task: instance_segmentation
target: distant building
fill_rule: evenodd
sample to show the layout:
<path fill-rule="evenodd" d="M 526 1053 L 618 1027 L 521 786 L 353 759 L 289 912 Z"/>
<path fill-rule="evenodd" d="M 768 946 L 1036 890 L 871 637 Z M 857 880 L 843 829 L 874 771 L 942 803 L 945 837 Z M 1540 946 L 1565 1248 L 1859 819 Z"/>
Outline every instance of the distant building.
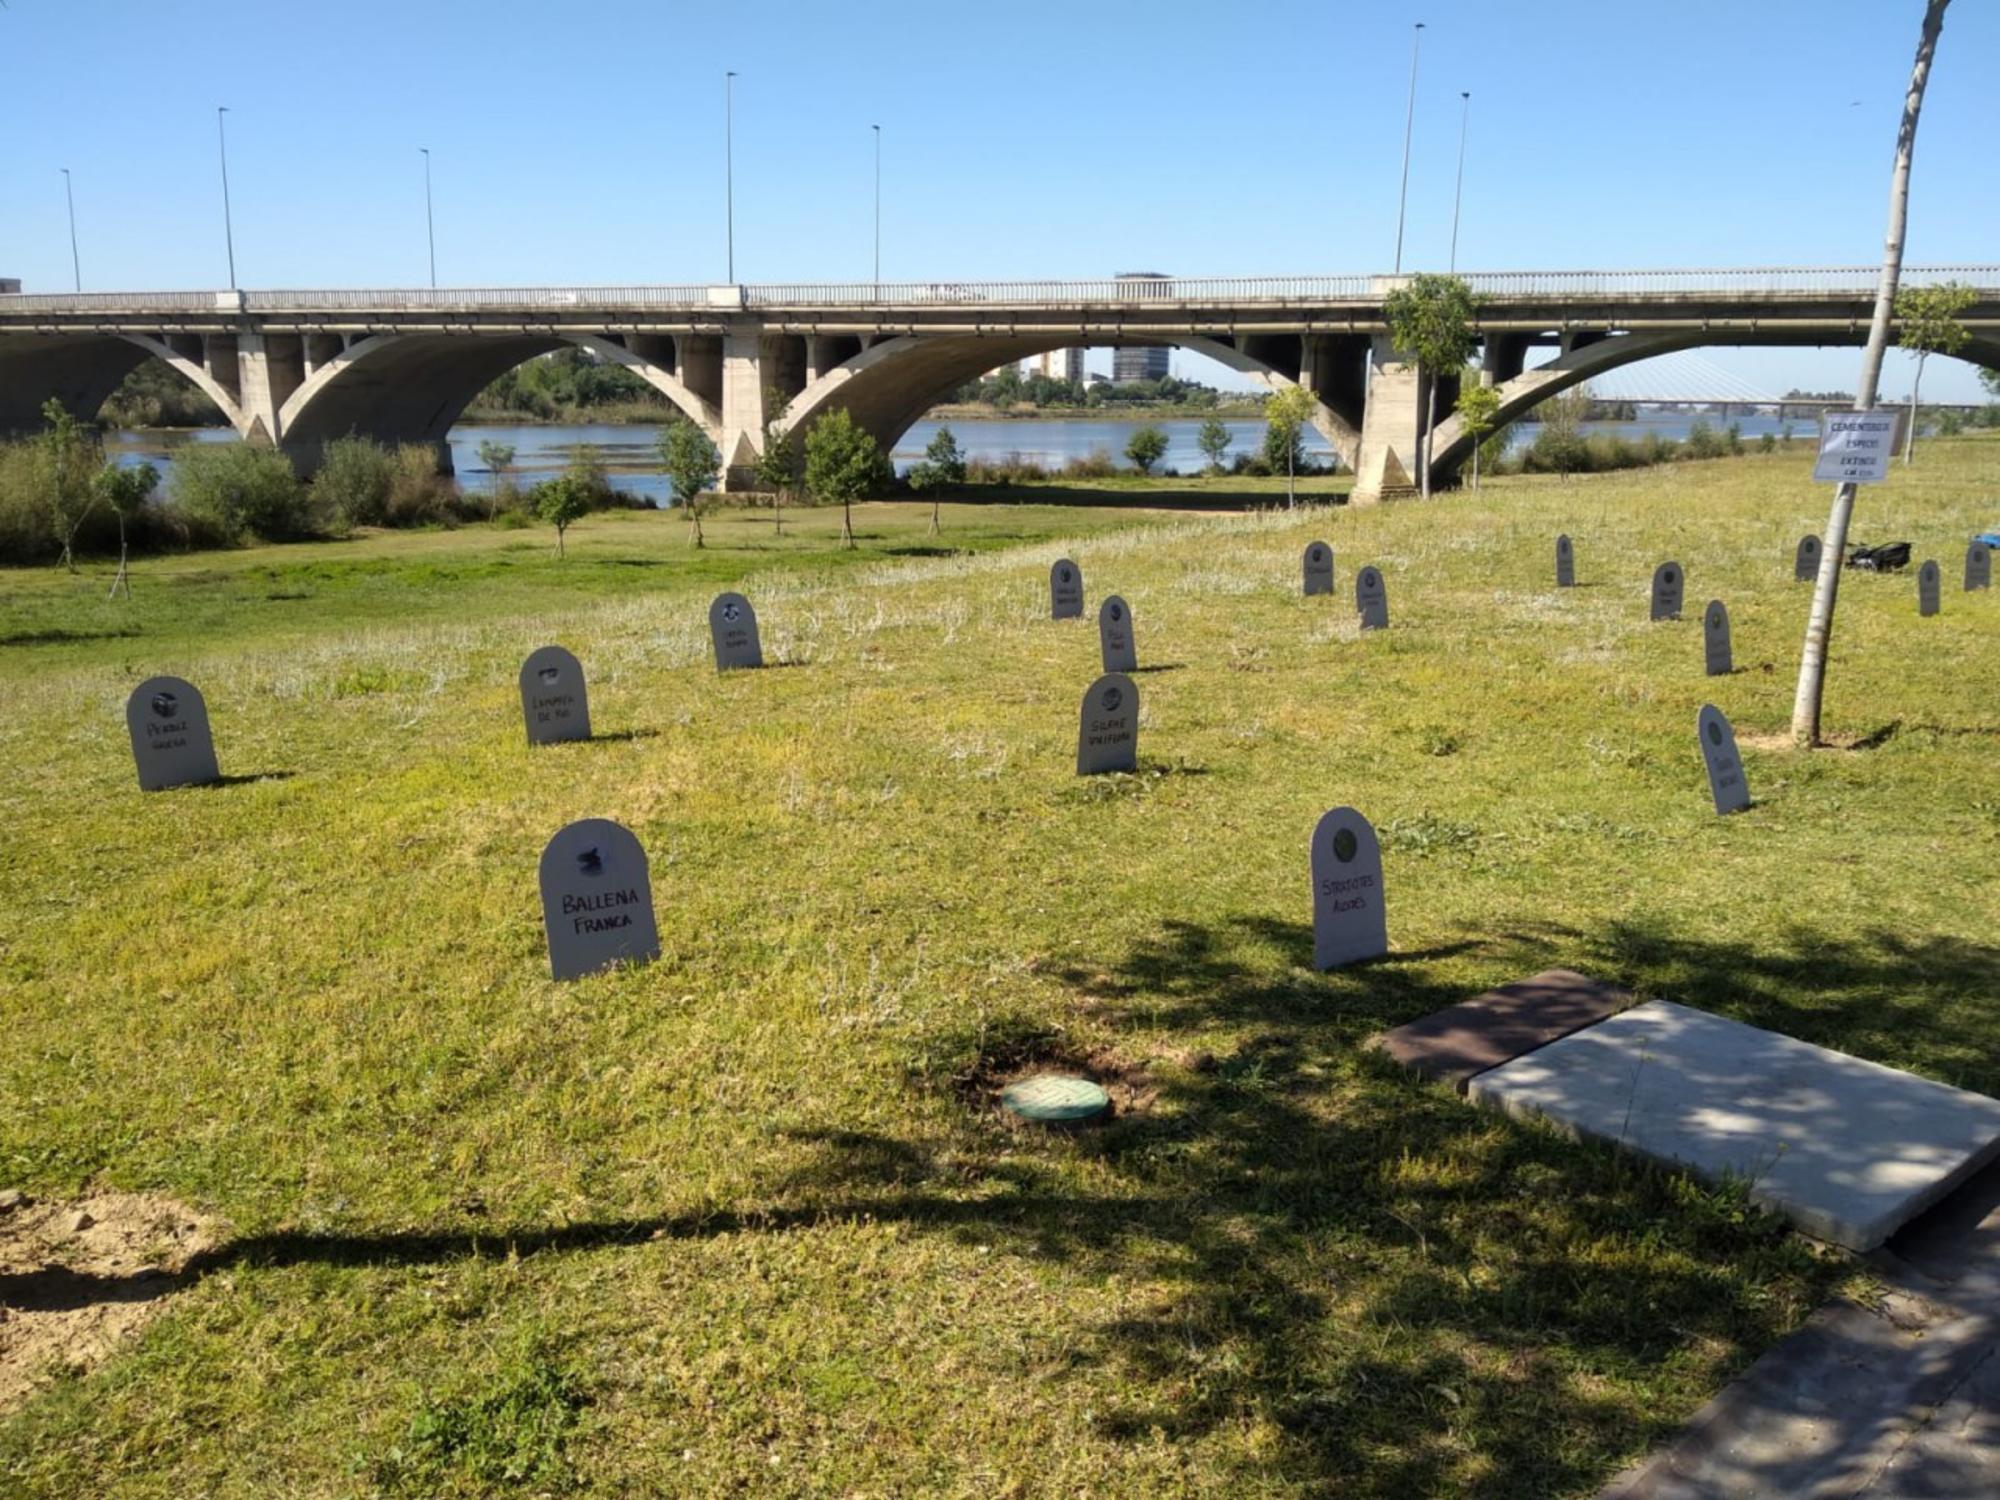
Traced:
<path fill-rule="evenodd" d="M 0 294 L 19 294 L 22 289 L 22 282 L 16 278 L 0 278 Z"/>
<path fill-rule="evenodd" d="M 1080 385 L 1085 381 L 1084 348 L 1077 347 L 1051 351 L 1024 361 L 1022 368 L 1023 375 L 1031 378 L 1038 375 L 1052 379 L 1072 381 Z"/>
<path fill-rule="evenodd" d="M 1160 381 L 1170 374 L 1170 349 L 1162 346 L 1120 347 L 1114 351 L 1113 366 L 1113 380 L 1121 384 L 1138 381 Z"/>

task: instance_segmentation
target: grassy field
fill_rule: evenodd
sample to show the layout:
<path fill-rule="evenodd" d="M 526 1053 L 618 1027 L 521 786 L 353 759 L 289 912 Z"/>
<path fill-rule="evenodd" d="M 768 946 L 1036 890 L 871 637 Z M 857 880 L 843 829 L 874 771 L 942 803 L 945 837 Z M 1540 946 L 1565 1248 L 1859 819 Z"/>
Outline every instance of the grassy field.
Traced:
<path fill-rule="evenodd" d="M 1808 589 L 1790 581 L 1793 542 L 1825 518 L 1803 454 L 1570 481 L 1512 480 L 1430 504 L 1223 517 L 1083 509 L 951 511 L 939 557 L 918 516 L 865 508 L 866 556 L 769 539 L 767 517 L 724 521 L 695 560 L 662 517 L 592 519 L 559 566 L 544 532 L 394 537 L 146 564 L 130 607 L 54 572 L 1 577 L 12 710 L 0 724 L 1 1184 L 52 1197 L 95 1185 L 170 1193 L 224 1220 L 227 1246 L 132 1347 L 0 1418 L 0 1488 L 11 1496 L 688 1495 L 1588 1495 L 1858 1270 L 1716 1192 L 1476 1111 L 1361 1051 L 1370 1032 L 1555 963 L 1999 1094 L 1997 595 L 1957 591 L 1965 537 L 2000 520 L 2000 443 L 1937 442 L 1862 504 L 1859 539 L 1909 539 L 1946 569 L 1943 615 L 1919 621 L 1912 575 L 1845 582 L 1827 720 L 1855 748 L 1803 755 L 1759 743 L 1785 726 Z M 664 958 L 562 987 L 547 981 L 533 872 L 547 837 L 585 815 L 624 821 L 649 849 Z M 1046 568 L 1061 551 L 1134 606 L 1145 708 L 1137 775 L 1074 778 L 1077 703 L 1097 668 L 1095 625 L 1046 620 Z M 1393 957 L 1350 973 L 1312 973 L 1306 843 L 1316 816 L 1348 802 L 1383 833 Z M 206 690 L 227 786 L 141 796 L 123 738 L 123 695 L 150 671 L 186 674 Z M 1075 1137 L 1009 1129 L 990 1105 L 996 1083 L 1040 1062 L 1092 1069 L 1122 1101 L 1115 1124 Z M 528 750 L 513 679 L 525 652 L 554 639 L 586 663 L 599 742 Z M 723 583 L 744 585 L 782 669 L 717 677 L 707 663 L 705 604 Z M 1756 806 L 1713 817 L 1692 730 L 1705 700 L 1736 721 Z M 1703 678 L 1699 605 L 1729 603 L 1739 672 Z M 1672 556 L 1688 570 L 1688 619 L 1646 623 L 1652 566 Z M 1362 638 L 1350 594 L 1362 562 L 1385 571 L 1394 627 Z M 1299 552 L 1315 536 L 1337 548 L 1339 598 L 1298 598 Z M 1580 588 L 1551 588 L 1556 532 L 1576 538 Z"/>

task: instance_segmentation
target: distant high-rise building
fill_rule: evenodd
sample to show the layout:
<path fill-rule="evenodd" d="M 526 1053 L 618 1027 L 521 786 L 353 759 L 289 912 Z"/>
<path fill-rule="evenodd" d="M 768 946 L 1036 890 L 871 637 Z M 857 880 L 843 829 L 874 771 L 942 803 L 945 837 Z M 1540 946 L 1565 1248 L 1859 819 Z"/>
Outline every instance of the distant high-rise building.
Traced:
<path fill-rule="evenodd" d="M 1085 381 L 1084 350 L 1081 346 L 1047 352 L 1024 361 L 1022 368 L 1023 375 L 1031 377 L 1038 375 L 1053 379 L 1072 381 L 1080 385 Z"/>
<path fill-rule="evenodd" d="M 11 278 L 0 278 L 0 294 L 19 294 L 23 288 L 20 279 Z"/>
<path fill-rule="evenodd" d="M 1121 347 L 1115 350 L 1113 362 L 1113 378 L 1115 382 L 1156 381 L 1166 378 L 1170 372 L 1170 350 L 1163 346 Z"/>

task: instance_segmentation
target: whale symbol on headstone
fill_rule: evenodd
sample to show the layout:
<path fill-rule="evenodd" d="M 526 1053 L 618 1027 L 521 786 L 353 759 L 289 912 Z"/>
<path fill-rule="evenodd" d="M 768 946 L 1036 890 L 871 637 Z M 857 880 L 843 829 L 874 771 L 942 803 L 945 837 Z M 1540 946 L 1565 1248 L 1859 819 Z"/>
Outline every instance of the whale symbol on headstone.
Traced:
<path fill-rule="evenodd" d="M 598 848 L 592 847 L 581 852 L 575 857 L 580 873 L 593 876 L 603 873 L 603 860 Z"/>

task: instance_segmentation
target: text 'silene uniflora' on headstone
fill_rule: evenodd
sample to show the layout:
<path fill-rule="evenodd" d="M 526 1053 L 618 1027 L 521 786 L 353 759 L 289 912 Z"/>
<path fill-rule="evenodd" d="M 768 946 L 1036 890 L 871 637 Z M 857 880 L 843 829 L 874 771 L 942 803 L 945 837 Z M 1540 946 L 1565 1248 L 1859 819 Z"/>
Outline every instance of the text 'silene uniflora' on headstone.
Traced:
<path fill-rule="evenodd" d="M 1136 770 L 1136 746 L 1140 706 L 1137 688 L 1129 677 L 1116 673 L 1103 675 L 1086 691 L 1081 707 L 1077 759 L 1077 775 Z"/>
<path fill-rule="evenodd" d="M 649 962 L 659 956 L 660 948 L 645 852 L 636 837 L 621 825 L 605 819 L 585 819 L 562 828 L 548 843 L 540 859 L 539 878 L 551 972 L 557 981 L 575 978 L 624 962 Z"/>
<path fill-rule="evenodd" d="M 127 699 L 126 719 L 141 790 L 150 791 L 217 782 L 220 776 L 204 699 L 193 685 L 178 677 L 158 676 L 141 683 Z"/>

